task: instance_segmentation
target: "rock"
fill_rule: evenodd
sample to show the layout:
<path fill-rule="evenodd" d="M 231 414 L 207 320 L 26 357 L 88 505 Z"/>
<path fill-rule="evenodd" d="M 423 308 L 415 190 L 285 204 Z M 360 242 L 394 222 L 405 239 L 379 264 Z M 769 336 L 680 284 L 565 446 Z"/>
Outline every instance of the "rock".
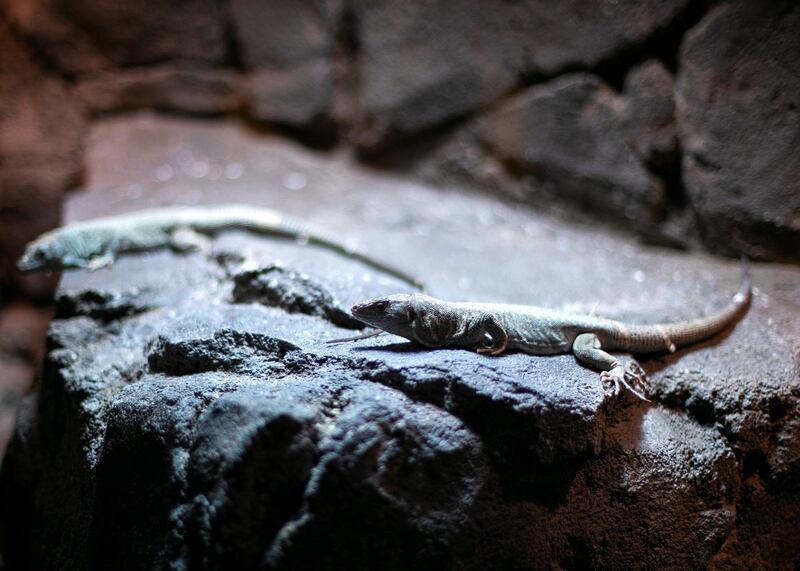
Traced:
<path fill-rule="evenodd" d="M 134 6 L 121 0 L 77 2 L 66 0 L 32 0 L 24 3 L 3 0 L 15 26 L 41 49 L 45 57 L 65 73 L 77 75 L 103 69 L 160 63 L 170 60 L 182 60 L 212 64 L 223 63 L 228 57 L 222 4 L 213 0 L 192 0 L 176 3 L 159 0 L 147 0 Z"/>
<path fill-rule="evenodd" d="M 379 2 L 355 1 L 349 4 L 355 22 L 358 50 L 356 63 L 360 84 L 358 96 L 365 115 L 363 122 L 354 135 L 358 144 L 366 149 L 376 149 L 394 136 L 408 137 L 435 127 L 445 122 L 465 115 L 492 101 L 512 88 L 516 81 L 520 59 L 517 47 L 509 36 L 505 10 L 476 0 L 436 1 L 413 5 L 400 1 L 384 0 Z"/>
<path fill-rule="evenodd" d="M 651 168 L 660 169 L 668 168 L 677 161 L 677 138 L 673 104 L 674 78 L 658 60 L 649 60 L 631 69 L 625 78 L 624 95 L 628 105 L 629 115 L 629 123 L 633 147 L 642 161 Z"/>
<path fill-rule="evenodd" d="M 658 181 L 649 175 L 629 143 L 625 102 L 598 78 L 588 74 L 569 74 L 542 85 L 532 87 L 477 120 L 476 130 L 479 140 L 489 147 L 494 155 L 517 170 L 531 175 L 540 181 L 554 185 L 555 199 L 568 201 L 594 213 L 624 224 L 634 223 L 643 229 L 657 220 L 663 200 L 663 191 Z"/>
<path fill-rule="evenodd" d="M 735 256 L 745 253 L 752 258 L 800 260 L 800 155 L 797 150 L 800 98 L 800 38 L 796 32 L 800 23 L 800 8 L 793 2 L 754 3 L 729 1 L 715 8 L 687 34 L 681 46 L 676 100 L 678 124 L 684 151 L 684 182 L 693 207 L 698 215 L 705 244 L 716 251 Z"/>
<path fill-rule="evenodd" d="M 77 84 L 75 91 L 88 109 L 95 113 L 104 113 L 153 108 L 158 110 L 197 114 L 222 114 L 236 111 L 239 106 L 238 75 L 229 69 L 168 64 L 164 65 L 101 73 L 88 76 Z"/>
<path fill-rule="evenodd" d="M 77 181 L 82 168 L 81 148 L 84 131 L 84 119 L 82 109 L 61 81 L 44 73 L 20 43 L 15 39 L 7 26 L 0 22 L 0 98 L 4 103 L 4 110 L 0 117 L 0 288 L 19 288 L 24 295 L 42 299 L 51 296 L 55 283 L 54 278 L 43 276 L 22 276 L 17 272 L 15 264 L 26 243 L 59 223 L 62 197 L 65 190 Z"/>
<path fill-rule="evenodd" d="M 238 231 L 215 237 L 210 256 L 164 252 L 122 257 L 109 271 L 66 273 L 63 278 L 40 389 L 26 400 L 0 475 L 0 547 L 10 568 L 64 567 L 199 568 L 548 568 L 791 567 L 800 557 L 797 520 L 800 477 L 797 359 L 800 331 L 798 269 L 753 263 L 752 278 L 758 290 L 746 317 L 734 327 L 702 344 L 667 355 L 637 356 L 652 380 L 651 403 L 604 398 L 596 371 L 580 366 L 571 355 L 538 357 L 512 353 L 491 358 L 464 350 L 427 350 L 387 335 L 339 346 L 324 341 L 353 333 L 298 307 L 348 306 L 361 298 L 409 289 L 403 283 L 331 251 Z M 274 140 L 257 138 L 240 126 L 148 116 L 107 120 L 93 128 L 89 155 L 93 174 L 90 190 L 70 196 L 68 220 L 168 201 L 261 201 L 343 234 L 387 261 L 414 269 L 441 298 L 534 303 L 555 308 L 646 322 L 688 319 L 722 306 L 739 284 L 739 264 L 698 254 L 679 254 L 631 243 L 614 234 L 561 222 L 484 197 L 432 188 L 375 173 Z M 128 198 L 129 181 L 147 180 L 160 162 L 185 149 L 205 152 L 211 164 L 234 160 L 241 166 L 240 178 L 143 185 L 139 199 Z M 308 184 L 290 192 L 280 181 L 302 171 Z M 247 268 L 283 267 L 274 289 L 267 270 L 247 275 Z M 240 272 L 247 296 L 234 294 Z M 272 293 L 292 293 L 270 307 Z"/>
<path fill-rule="evenodd" d="M 300 67 L 284 70 L 260 69 L 251 73 L 247 79 L 244 91 L 245 106 L 249 115 L 261 121 L 297 128 L 319 128 L 327 118 L 332 104 L 333 88 L 330 64 L 326 61 L 320 60 Z"/>
<path fill-rule="evenodd" d="M 300 1 L 282 0 L 263 2 L 256 0 L 232 0 L 230 8 L 233 26 L 232 30 L 242 62 L 249 69 L 264 67 L 286 70 L 312 62 L 331 59 L 333 55 L 335 13 L 330 3 L 314 0 L 304 0 Z"/>
<path fill-rule="evenodd" d="M 568 69 L 590 69 L 624 56 L 641 47 L 647 40 L 671 27 L 683 16 L 690 3 L 686 0 L 657 0 L 586 3 L 578 0 L 554 4 L 545 0 L 528 0 L 512 4 L 509 17 L 525 58 L 525 68 L 528 72 L 551 76 Z"/>
<path fill-rule="evenodd" d="M 257 120 L 282 126 L 318 132 L 330 128 L 330 115 L 333 102 L 333 70 L 335 21 L 336 17 L 332 4 L 313 0 L 265 2 L 254 0 L 233 0 L 231 7 L 234 35 L 242 62 L 250 72 L 244 88 L 243 96 L 247 113 Z"/>

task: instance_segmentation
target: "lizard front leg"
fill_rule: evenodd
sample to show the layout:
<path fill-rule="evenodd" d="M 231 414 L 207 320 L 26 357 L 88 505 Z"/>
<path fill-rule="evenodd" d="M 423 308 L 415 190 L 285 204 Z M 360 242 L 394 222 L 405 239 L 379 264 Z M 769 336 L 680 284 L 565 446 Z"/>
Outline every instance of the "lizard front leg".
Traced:
<path fill-rule="evenodd" d="M 602 371 L 600 375 L 601 380 L 606 387 L 613 388 L 610 394 L 617 395 L 621 392 L 622 388 L 626 388 L 642 400 L 649 400 L 643 395 L 646 388 L 646 379 L 644 373 L 638 365 L 633 363 L 626 367 L 610 354 L 603 350 L 600 340 L 595 333 L 584 333 L 577 336 L 572 347 L 572 352 L 579 361 Z"/>

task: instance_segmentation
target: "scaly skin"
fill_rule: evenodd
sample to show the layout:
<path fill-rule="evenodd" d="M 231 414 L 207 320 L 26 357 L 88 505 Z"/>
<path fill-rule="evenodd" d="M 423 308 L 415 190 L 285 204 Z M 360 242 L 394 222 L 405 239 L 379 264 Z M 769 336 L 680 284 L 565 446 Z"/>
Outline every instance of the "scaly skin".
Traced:
<path fill-rule="evenodd" d="M 425 289 L 421 283 L 404 272 L 372 258 L 320 233 L 310 231 L 279 212 L 243 205 L 216 205 L 203 207 L 166 207 L 95 219 L 76 223 L 45 233 L 27 246 L 17 266 L 22 271 L 58 271 L 72 269 L 94 269 L 110 266 L 119 255 L 131 252 L 141 252 L 164 248 L 170 248 L 181 251 L 204 248 L 208 237 L 227 230 L 243 230 L 262 235 L 281 237 L 324 247 L 364 263 L 377 270 L 393 276 L 421 290 Z"/>
<path fill-rule="evenodd" d="M 625 367 L 607 351 L 642 353 L 669 351 L 709 338 L 737 321 L 747 310 L 752 295 L 745 265 L 740 290 L 726 307 L 711 315 L 694 320 L 660 325 L 630 325 L 618 321 L 546 310 L 530 306 L 515 305 L 447 302 L 421 294 L 405 294 L 378 298 L 355 305 L 351 310 L 354 316 L 367 324 L 429 347 L 455 347 L 474 348 L 480 353 L 496 355 L 508 350 L 516 350 L 535 355 L 552 355 L 572 352 L 580 362 L 602 371 L 601 380 L 616 395 L 625 387 L 644 400 L 645 380 L 642 370 L 635 363 Z"/>

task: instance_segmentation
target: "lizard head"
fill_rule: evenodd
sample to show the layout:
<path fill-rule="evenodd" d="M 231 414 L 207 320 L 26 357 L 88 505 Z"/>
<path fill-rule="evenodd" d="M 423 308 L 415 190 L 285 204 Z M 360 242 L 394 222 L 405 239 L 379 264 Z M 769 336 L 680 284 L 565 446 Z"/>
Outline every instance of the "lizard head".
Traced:
<path fill-rule="evenodd" d="M 27 245 L 23 254 L 17 263 L 18 269 L 23 272 L 40 271 L 56 271 L 65 269 L 86 267 L 82 256 L 76 254 L 79 250 L 76 244 L 71 244 L 70 239 L 57 231 L 53 231 L 44 234 Z"/>
<path fill-rule="evenodd" d="M 382 330 L 428 346 L 440 346 L 450 341 L 449 337 L 452 332 L 452 319 L 446 319 L 446 312 L 442 312 L 441 302 L 422 294 L 394 294 L 365 301 L 352 306 L 351 311 L 352 315 L 364 323 Z"/>

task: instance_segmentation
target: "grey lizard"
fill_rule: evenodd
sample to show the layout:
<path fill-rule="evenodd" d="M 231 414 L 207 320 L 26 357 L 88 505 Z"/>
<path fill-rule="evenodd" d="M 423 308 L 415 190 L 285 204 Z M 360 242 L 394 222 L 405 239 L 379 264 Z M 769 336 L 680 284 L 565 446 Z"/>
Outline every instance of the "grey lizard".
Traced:
<path fill-rule="evenodd" d="M 28 245 L 18 264 L 20 271 L 55 271 L 73 269 L 95 269 L 110 266 L 121 253 L 148 251 L 167 247 L 179 251 L 208 249 L 208 237 L 227 230 L 244 230 L 258 234 L 286 238 L 327 248 L 356 260 L 407 283 L 418 290 L 425 290 L 419 281 L 402 271 L 373 258 L 321 233 L 310 230 L 279 212 L 245 205 L 215 205 L 200 207 L 168 207 L 136 211 L 130 213 L 78 222 L 47 232 Z"/>
<path fill-rule="evenodd" d="M 455 347 L 472 348 L 483 354 L 498 355 L 507 350 L 516 350 L 535 355 L 573 353 L 578 361 L 601 371 L 601 380 L 608 391 L 617 394 L 625 387 L 645 401 L 645 374 L 635 362 L 625 366 L 607 351 L 622 351 L 636 354 L 669 351 L 707 339 L 737 321 L 747 310 L 751 297 L 747 266 L 743 260 L 742 281 L 739 290 L 726 307 L 708 316 L 688 321 L 665 324 L 633 325 L 609 319 L 548 310 L 532 306 L 443 301 L 423 294 L 401 294 L 377 298 L 354 305 L 351 310 L 354 316 L 369 325 L 428 347 Z"/>

